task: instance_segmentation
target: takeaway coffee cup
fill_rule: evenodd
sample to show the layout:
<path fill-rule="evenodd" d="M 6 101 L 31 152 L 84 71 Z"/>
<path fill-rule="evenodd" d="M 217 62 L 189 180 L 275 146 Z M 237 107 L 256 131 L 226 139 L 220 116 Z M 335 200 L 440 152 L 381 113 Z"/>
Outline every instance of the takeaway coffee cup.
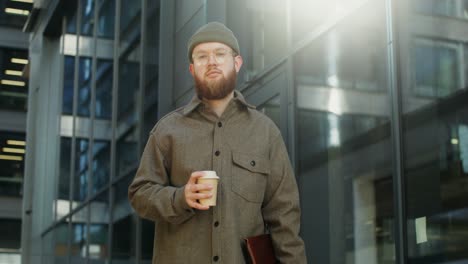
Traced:
<path fill-rule="evenodd" d="M 215 171 L 202 171 L 204 175 L 198 179 L 197 183 L 210 184 L 214 187 L 210 190 L 201 191 L 201 193 L 212 193 L 212 197 L 210 198 L 204 199 L 200 199 L 199 202 L 203 205 L 215 206 L 216 205 L 217 195 L 217 187 L 219 179 L 219 177 L 217 176 Z"/>

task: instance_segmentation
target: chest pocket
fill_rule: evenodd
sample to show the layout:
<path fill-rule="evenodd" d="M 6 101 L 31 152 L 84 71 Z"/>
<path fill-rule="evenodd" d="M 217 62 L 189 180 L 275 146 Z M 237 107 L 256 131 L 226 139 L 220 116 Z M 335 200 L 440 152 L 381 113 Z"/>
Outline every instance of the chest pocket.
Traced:
<path fill-rule="evenodd" d="M 263 201 L 264 193 L 267 182 L 267 177 L 270 172 L 270 166 L 269 159 L 259 156 L 237 152 L 233 152 L 232 155 L 233 159 L 232 176 L 232 191 L 246 200 L 255 203 L 260 203 Z"/>

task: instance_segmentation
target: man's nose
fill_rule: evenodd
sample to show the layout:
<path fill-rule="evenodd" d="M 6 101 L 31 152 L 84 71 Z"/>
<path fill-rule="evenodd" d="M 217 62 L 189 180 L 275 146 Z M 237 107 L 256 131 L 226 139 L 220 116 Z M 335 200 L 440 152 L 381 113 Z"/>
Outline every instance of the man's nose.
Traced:
<path fill-rule="evenodd" d="M 218 62 L 216 59 L 216 55 L 214 54 L 209 54 L 208 57 L 208 64 L 217 64 Z"/>

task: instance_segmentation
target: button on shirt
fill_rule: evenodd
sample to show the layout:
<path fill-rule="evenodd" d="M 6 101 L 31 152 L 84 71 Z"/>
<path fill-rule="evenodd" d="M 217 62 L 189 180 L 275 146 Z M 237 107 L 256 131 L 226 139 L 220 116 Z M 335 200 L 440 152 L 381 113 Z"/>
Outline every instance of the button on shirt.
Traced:
<path fill-rule="evenodd" d="M 153 263 L 245 263 L 245 257 L 243 253 L 244 238 L 267 233 L 266 226 L 271 233 L 276 257 L 282 263 L 306 263 L 304 244 L 299 235 L 300 210 L 297 186 L 280 132 L 271 120 L 248 104 L 237 90 L 220 119 L 197 96 L 186 106 L 176 110 L 160 120 L 151 132 L 135 177 L 129 188 L 129 198 L 132 206 L 140 216 L 156 222 L 155 239 L 153 255 Z M 217 196 L 217 205 L 205 211 L 193 209 L 187 205 L 184 195 L 184 187 L 193 171 L 214 170 L 220 178 Z"/>

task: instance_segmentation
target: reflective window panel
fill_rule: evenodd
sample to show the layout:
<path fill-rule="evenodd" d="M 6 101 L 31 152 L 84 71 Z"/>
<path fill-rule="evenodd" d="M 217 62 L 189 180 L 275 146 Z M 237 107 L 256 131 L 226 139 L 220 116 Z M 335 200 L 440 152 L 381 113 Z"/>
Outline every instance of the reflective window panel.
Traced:
<path fill-rule="evenodd" d="M 53 246 L 54 264 L 62 264 L 68 263 L 68 257 L 69 253 L 68 246 L 68 242 L 70 238 L 70 234 L 68 226 L 68 221 L 64 221 L 59 223 L 52 231 L 47 234 L 53 235 L 52 246 Z"/>
<path fill-rule="evenodd" d="M 139 38 L 140 29 L 141 21 L 141 1 L 121 1 L 120 27 L 120 38 L 122 45 L 128 44 L 135 40 L 135 38 Z"/>
<path fill-rule="evenodd" d="M 266 115 L 271 119 L 272 119 L 277 126 L 279 129 L 281 124 L 280 121 L 281 112 L 280 105 L 280 98 L 279 94 L 257 108 L 257 109 Z"/>
<path fill-rule="evenodd" d="M 340 18 L 347 13 L 351 12 L 358 7 L 368 1 L 364 0 L 329 0 L 325 1 L 297 0 L 290 1 L 292 30 L 293 42 L 297 44 L 310 35 L 321 29 L 324 25 L 329 23 L 329 22 Z"/>
<path fill-rule="evenodd" d="M 21 227 L 22 223 L 21 219 L 13 219 L 0 217 L 0 262 L 7 263 L 13 263 L 17 264 L 21 263 L 21 233 L 22 229 Z"/>
<path fill-rule="evenodd" d="M 113 209 L 113 218 L 111 222 L 113 226 L 112 241 L 112 263 L 134 263 L 135 254 L 137 249 L 135 248 L 136 228 L 135 216 L 133 216 L 133 212 L 127 198 L 128 187 L 132 180 L 134 171 L 129 176 L 124 178 L 115 185 L 115 205 Z"/>
<path fill-rule="evenodd" d="M 66 23 L 66 33 L 71 34 L 77 34 L 77 17 L 76 15 L 78 8 L 79 1 L 76 1 L 76 8 L 73 12 L 73 13 L 66 17 L 67 18 Z"/>
<path fill-rule="evenodd" d="M 96 193 L 105 187 L 106 187 L 110 179 L 110 141 L 96 140 L 93 145 L 93 159 L 92 168 L 93 172 L 92 183 L 92 194 Z"/>
<path fill-rule="evenodd" d="M 7 48 L 0 47 L 0 110 L 6 110 L 24 112 L 27 110 L 28 79 L 23 77 L 23 71 L 28 61 L 28 51 L 26 50 Z"/>
<path fill-rule="evenodd" d="M 71 259 L 70 264 L 77 264 L 86 263 L 87 254 L 87 234 L 88 226 L 87 222 L 88 212 L 88 208 L 84 207 L 79 211 L 72 215 L 71 240 Z"/>
<path fill-rule="evenodd" d="M 142 249 L 141 247 L 142 255 L 142 261 L 145 263 L 151 263 L 153 254 L 153 250 L 155 231 L 155 224 L 154 222 L 143 219 L 141 219 L 142 223 L 141 240 Z"/>
<path fill-rule="evenodd" d="M 144 52 L 144 79 L 142 81 L 144 85 L 144 96 L 143 100 L 144 110 L 144 119 L 141 123 L 143 127 L 143 135 L 148 135 L 150 131 L 156 123 L 158 118 L 158 81 L 159 77 L 158 73 L 159 45 L 159 30 L 160 12 L 159 1 L 147 1 L 148 6 L 147 10 L 146 29 L 146 40 Z"/>
<path fill-rule="evenodd" d="M 78 116 L 89 117 L 90 115 L 91 92 L 92 70 L 92 58 L 80 57 L 79 62 L 78 90 L 78 105 L 77 112 Z"/>
<path fill-rule="evenodd" d="M 145 50 L 143 51 L 145 55 L 144 62 L 145 78 L 144 82 L 145 92 L 145 105 L 150 104 L 156 103 L 158 87 L 157 88 L 158 78 L 159 40 L 159 26 L 160 14 L 159 1 L 148 1 L 148 8 L 147 12 L 148 16 L 146 20 L 146 37 Z"/>
<path fill-rule="evenodd" d="M 127 119 L 132 120 L 136 114 L 136 103 L 139 87 L 139 73 L 140 69 L 139 56 L 139 48 L 133 50 L 126 57 L 121 59 L 119 65 L 119 77 L 118 100 L 118 120 Z"/>
<path fill-rule="evenodd" d="M 410 40 L 400 43 L 401 54 L 412 54 L 401 61 L 404 69 L 401 74 L 402 85 L 401 89 L 403 114 L 403 160 L 406 197 L 406 216 L 408 263 L 422 263 L 427 264 L 444 263 L 468 263 L 468 187 L 468 122 L 468 63 L 466 34 L 464 32 L 468 26 L 468 20 L 462 19 L 455 20 L 450 18 L 467 18 L 467 1 L 457 0 L 443 0 L 437 1 L 413 1 L 413 7 L 409 6 L 406 1 L 398 1 L 399 8 L 411 23 L 419 23 L 423 20 L 434 21 L 422 27 L 409 27 L 405 24 L 400 24 L 398 30 L 399 34 Z"/>
<path fill-rule="evenodd" d="M 99 10 L 98 13 L 97 36 L 100 38 L 107 38 L 111 39 L 114 37 L 115 13 L 115 6 L 116 0 L 99 0 L 98 3 Z"/>
<path fill-rule="evenodd" d="M 15 28 L 21 30 L 26 22 L 30 13 L 32 6 L 32 1 L 1 1 L 0 23 L 0 26 Z"/>
<path fill-rule="evenodd" d="M 286 55 L 287 47 L 287 22 L 286 18 L 287 6 L 288 1 L 276 0 L 243 0 L 241 1 L 231 1 L 234 3 L 227 3 L 229 9 L 240 9 L 239 12 L 235 12 L 236 16 L 232 18 L 235 25 L 242 31 L 238 34 L 242 44 L 242 40 L 245 39 L 246 45 L 240 45 L 240 50 L 243 57 L 248 58 L 248 60 L 244 60 L 243 71 L 245 71 L 247 81 L 261 72 L 266 68 L 276 63 Z"/>
<path fill-rule="evenodd" d="M 452 93 L 461 86 L 459 77 L 461 64 L 458 61 L 462 51 L 463 47 L 459 44 L 446 41 L 436 40 L 418 37 L 413 39 L 413 64 L 412 69 L 414 69 L 414 92 L 415 96 L 426 97 L 444 97 Z"/>
<path fill-rule="evenodd" d="M 0 131 L 0 197 L 16 197 L 18 198 L 23 196 L 23 187 L 22 189 L 24 174 L 24 163 L 26 144 L 25 139 L 26 137 L 24 133 L 20 133 L 7 131 Z"/>
<path fill-rule="evenodd" d="M 73 115 L 74 82 L 75 62 L 75 57 L 71 56 L 64 56 L 64 70 L 63 68 L 64 76 L 63 85 L 62 106 L 62 115 Z"/>
<path fill-rule="evenodd" d="M 70 211 L 70 181 L 71 165 L 72 143 L 72 139 L 67 137 L 60 137 L 60 153 L 58 183 L 58 189 L 56 203 L 56 218 L 57 220 L 67 215 Z"/>
<path fill-rule="evenodd" d="M 57 264 L 68 263 L 68 254 L 69 256 L 68 242 L 71 238 L 69 230 L 69 226 L 68 221 L 65 221 L 60 223 L 53 229 L 54 241 L 54 248 L 53 250 L 55 258 L 55 262 L 53 263 Z"/>
<path fill-rule="evenodd" d="M 444 16 L 448 17 L 468 19 L 468 0 L 412 0 L 414 10 L 418 13 L 426 15 L 440 16 Z"/>
<path fill-rule="evenodd" d="M 90 204 L 90 214 L 91 220 L 89 230 L 90 234 L 89 243 L 89 263 L 98 264 L 104 264 L 109 262 L 109 252 L 108 231 L 110 219 L 109 196 L 109 192 L 107 191 L 96 197 Z"/>
<path fill-rule="evenodd" d="M 127 134 L 118 139 L 117 143 L 116 172 L 118 177 L 125 175 L 132 169 L 138 165 L 139 155 L 137 152 L 138 144 L 137 146 L 138 140 L 136 132 L 136 129 L 132 128 Z"/>
<path fill-rule="evenodd" d="M 88 194 L 88 170 L 89 160 L 88 156 L 89 140 L 87 139 L 83 139 L 77 138 L 75 146 L 75 165 L 73 193 L 73 208 L 74 208 L 83 202 L 87 198 Z"/>
<path fill-rule="evenodd" d="M 387 64 L 385 8 L 385 1 L 368 1 L 368 2 L 330 30 L 312 41 L 309 45 L 294 56 L 295 87 L 297 94 L 297 131 L 298 179 L 301 196 L 302 216 L 301 232 L 306 244 L 309 263 L 395 263 L 393 171 L 390 118 L 390 100 L 387 83 Z"/>
<path fill-rule="evenodd" d="M 95 1 L 93 0 L 82 0 L 80 1 L 81 5 L 81 12 L 82 10 L 81 19 L 81 35 L 87 36 L 91 36 L 93 35 L 94 25 L 94 11 Z"/>
<path fill-rule="evenodd" d="M 95 118 L 100 119 L 110 120 L 112 115 L 112 99 L 113 77 L 113 65 L 112 60 L 107 60 L 99 59 L 97 63 L 96 82 L 96 95 Z"/>
<path fill-rule="evenodd" d="M 0 237 L 0 254 L 8 250 L 13 251 L 19 252 L 21 245 L 21 219 L 0 218 L 0 234 L 2 234 Z"/>

